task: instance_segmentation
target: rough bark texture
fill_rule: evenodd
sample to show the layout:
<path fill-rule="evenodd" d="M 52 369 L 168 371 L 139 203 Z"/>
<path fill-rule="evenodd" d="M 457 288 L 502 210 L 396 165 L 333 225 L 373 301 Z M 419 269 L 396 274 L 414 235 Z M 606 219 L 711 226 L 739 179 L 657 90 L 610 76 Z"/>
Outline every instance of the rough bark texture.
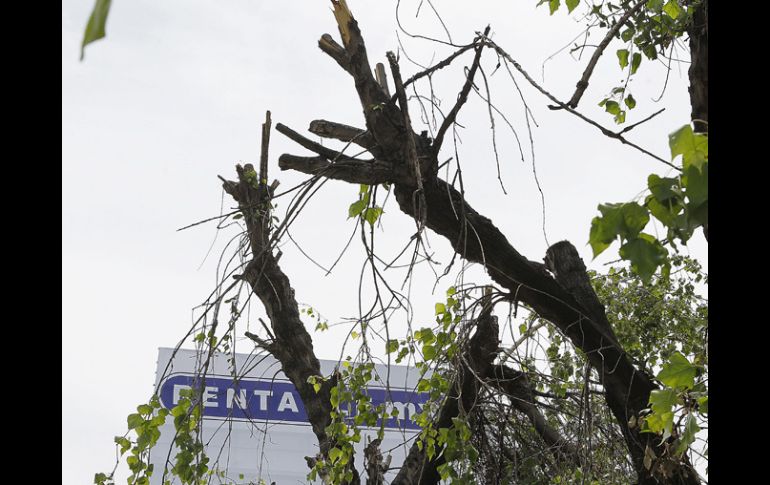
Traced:
<path fill-rule="evenodd" d="M 637 429 L 629 429 L 628 420 L 647 407 L 650 393 L 656 386 L 645 373 L 637 369 L 617 342 L 602 310 L 589 311 L 555 279 L 547 272 L 542 264 L 529 261 L 514 249 L 504 236 L 489 219 L 477 213 L 454 188 L 442 180 L 436 179 L 423 183 L 427 209 L 426 226 L 449 240 L 457 252 L 467 260 L 484 265 L 494 281 L 511 291 L 511 297 L 527 304 L 541 316 L 555 324 L 572 342 L 575 346 L 583 351 L 591 364 L 598 372 L 604 386 L 607 402 L 624 435 L 637 472 L 643 477 L 647 471 L 643 464 L 645 448 L 649 445 L 654 451 L 660 447 L 650 434 L 639 434 Z M 396 199 L 405 213 L 414 216 L 412 188 L 396 185 L 395 190 Z M 565 263 L 565 267 L 577 266 L 575 262 Z M 464 223 L 456 214 L 465 213 Z M 592 312 L 602 316 L 592 318 Z"/>
<path fill-rule="evenodd" d="M 688 29 L 691 60 L 691 64 L 688 72 L 690 81 L 689 91 L 692 110 L 691 114 L 696 132 L 708 132 L 708 0 L 703 0 L 698 9 L 694 12 L 692 22 Z"/>
<path fill-rule="evenodd" d="M 708 133 L 708 0 L 702 0 L 701 5 L 694 13 L 692 22 L 688 29 L 690 40 L 691 65 L 688 72 L 690 81 L 689 91 L 692 110 L 691 115 L 695 132 Z M 703 225 L 703 234 L 708 242 L 708 224 Z"/>
<path fill-rule="evenodd" d="M 272 194 L 266 183 L 267 177 L 266 166 L 262 166 L 261 180 L 257 181 L 256 173 L 251 163 L 244 166 L 237 165 L 238 182 L 224 181 L 223 189 L 237 201 L 247 228 L 253 259 L 249 262 L 240 278 L 249 284 L 264 306 L 272 328 L 274 340 L 265 342 L 252 335 L 248 335 L 278 359 L 284 373 L 296 387 L 305 407 L 310 423 L 318 441 L 321 455 L 325 456 L 334 445 L 324 430 L 331 422 L 330 389 L 337 384 L 334 377 L 322 383 L 321 389 L 317 392 L 308 381 L 308 377 L 321 375 L 320 364 L 314 352 L 312 339 L 304 327 L 289 279 L 281 269 L 271 247 L 269 201 Z M 354 477 L 350 484 L 360 484 L 359 474 L 354 470 Z M 266 158 L 266 146 L 262 150 Z"/>
<path fill-rule="evenodd" d="M 364 455 L 365 467 L 367 475 L 366 485 L 381 485 L 385 484 L 385 473 L 387 470 L 389 465 L 390 459 L 384 460 L 379 447 L 381 440 L 378 438 L 369 443 L 364 450 Z"/>
<path fill-rule="evenodd" d="M 400 209 L 449 241 L 456 252 L 467 261 L 481 264 L 495 282 L 509 291 L 509 300 L 524 302 L 543 318 L 549 320 L 581 350 L 601 378 L 607 403 L 625 439 L 640 484 L 667 483 L 693 485 L 699 483 L 689 464 L 658 460 L 666 451 L 653 434 L 642 434 L 628 422 L 647 406 L 650 393 L 656 386 L 648 374 L 635 367 L 619 343 L 586 274 L 586 268 L 574 247 L 565 240 L 548 249 L 544 264 L 527 259 L 516 250 L 491 220 L 475 211 L 460 192 L 436 175 L 438 148 L 449 123 L 443 124 L 437 144 L 413 132 L 406 110 L 403 87 L 395 58 L 390 59 L 397 91 L 392 99 L 373 75 L 359 27 L 343 0 L 333 4 L 344 46 L 325 33 L 318 46 L 352 76 L 368 129 L 364 130 L 324 120 L 313 121 L 309 130 L 314 134 L 356 144 L 369 150 L 374 160 L 360 160 L 330 149 L 279 124 L 275 129 L 314 153 L 310 158 L 283 154 L 279 160 L 280 168 L 355 183 L 375 184 L 391 183 Z M 253 258 L 240 277 L 248 283 L 264 305 L 275 337 L 269 343 L 250 336 L 280 361 L 284 372 L 298 389 L 323 456 L 334 446 L 324 430 L 331 421 L 330 388 L 337 384 L 334 378 L 324 382 L 317 393 L 307 378 L 320 375 L 320 365 L 314 353 L 311 337 L 304 328 L 289 280 L 278 265 L 269 231 L 271 190 L 267 185 L 267 146 L 263 144 L 262 161 L 258 178 L 252 165 L 238 166 L 238 182 L 224 181 L 224 189 L 237 201 L 246 223 Z M 498 324 L 487 304 L 478 319 L 450 392 L 434 425 L 438 428 L 451 426 L 452 418 L 474 409 L 482 382 L 509 396 L 512 406 L 526 415 L 542 438 L 559 457 L 577 462 L 573 446 L 548 425 L 538 408 L 525 374 L 508 367 L 493 364 L 498 350 Z M 692 116 L 697 131 L 708 131 L 708 41 L 707 0 L 702 1 L 689 28 L 692 62 L 689 73 Z M 393 484 L 435 484 L 440 480 L 435 468 L 443 462 L 443 455 L 428 461 L 425 451 L 414 445 Z M 385 467 L 376 443 L 366 449 L 368 483 L 382 483 Z M 476 49 L 476 54 L 458 102 L 450 113 L 457 114 L 463 103 L 477 67 L 483 43 L 482 35 L 475 46 L 467 46 L 462 50 Z M 645 454 L 657 457 L 650 467 L 644 465 Z M 352 483 L 361 483 L 356 469 Z"/>
<path fill-rule="evenodd" d="M 637 427 L 629 427 L 629 419 L 647 407 L 650 392 L 657 386 L 644 372 L 636 368 L 615 337 L 601 305 L 588 284 L 584 266 L 573 247 L 565 241 L 549 250 L 549 268 L 555 276 L 551 275 L 543 264 L 531 261 L 520 254 L 490 220 L 474 210 L 459 191 L 429 171 L 421 173 L 421 180 L 410 179 L 408 140 L 421 141 L 416 145 L 417 157 L 422 161 L 428 158 L 434 167 L 438 153 L 428 140 L 417 137 L 410 126 L 406 126 L 401 111 L 384 93 L 372 74 L 359 28 L 345 5 L 346 14 L 337 16 L 344 43 L 344 48 L 325 34 L 318 45 L 352 76 L 364 113 L 368 132 L 376 142 L 372 154 L 380 165 L 373 171 L 368 165 L 358 164 L 353 168 L 330 162 L 322 171 L 328 176 L 353 183 L 364 181 L 382 181 L 384 174 L 392 171 L 395 196 L 401 210 L 448 240 L 458 254 L 468 261 L 483 265 L 493 280 L 510 291 L 510 299 L 523 302 L 557 327 L 583 352 L 600 377 L 604 387 L 606 401 L 622 431 L 640 483 L 662 483 L 655 464 L 649 468 L 644 465 L 645 452 L 661 457 L 665 450 L 651 434 L 640 434 Z M 436 483 L 435 465 L 423 467 L 425 460 L 411 454 L 395 483 Z M 665 483 L 696 484 L 698 480 L 686 463 L 672 471 Z M 281 167 L 314 174 L 321 173 L 319 161 L 303 165 L 301 160 L 283 155 Z M 456 407 L 468 405 L 464 400 L 473 398 L 474 392 L 463 392 L 460 399 L 450 399 L 440 415 L 439 424 L 456 415 Z M 328 154 L 301 143 L 326 158 L 331 158 Z M 424 201 L 424 209 L 414 206 Z M 461 380 L 463 387 L 470 380 Z"/>

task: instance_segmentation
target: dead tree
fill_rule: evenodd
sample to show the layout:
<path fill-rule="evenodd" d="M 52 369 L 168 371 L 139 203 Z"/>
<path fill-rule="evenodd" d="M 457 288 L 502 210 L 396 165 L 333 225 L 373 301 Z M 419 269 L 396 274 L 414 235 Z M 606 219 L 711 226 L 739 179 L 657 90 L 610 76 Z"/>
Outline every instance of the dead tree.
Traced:
<path fill-rule="evenodd" d="M 573 245 L 565 240 L 549 247 L 542 264 L 520 255 L 490 219 L 477 212 L 459 190 L 438 176 L 439 154 L 445 136 L 469 96 L 484 48 L 492 45 L 485 32 L 445 62 L 449 63 L 464 51 L 474 50 L 474 58 L 458 97 L 432 141 L 413 132 L 400 67 L 394 54 L 387 55 L 395 91 L 392 97 L 382 81 L 385 77 L 382 68 L 374 76 L 359 26 L 344 1 L 332 1 L 342 44 L 324 33 L 318 46 L 350 75 L 364 114 L 365 129 L 319 119 L 310 123 L 309 131 L 319 136 L 353 143 L 367 150 L 373 158 L 367 160 L 349 156 L 315 142 L 279 123 L 275 129 L 311 152 L 311 156 L 280 155 L 279 165 L 282 170 L 293 170 L 316 177 L 368 185 L 391 184 L 400 209 L 415 221 L 419 232 L 426 228 L 447 239 L 460 257 L 483 266 L 493 281 L 509 292 L 504 297 L 515 304 L 522 303 L 559 329 L 584 355 L 600 378 L 606 403 L 622 433 L 639 484 L 665 483 L 696 484 L 700 482 L 688 462 L 668 461 L 666 447 L 655 435 L 641 433 L 634 420 L 648 405 L 650 392 L 657 387 L 650 376 L 635 366 L 614 335 L 602 305 L 591 288 L 584 265 Z M 319 393 L 307 381 L 321 372 L 310 337 L 302 324 L 288 277 L 282 272 L 273 248 L 276 236 L 270 229 L 270 202 L 273 188 L 267 185 L 266 141 L 259 175 L 251 165 L 238 166 L 238 181 L 224 181 L 224 188 L 237 202 L 245 220 L 252 258 L 239 278 L 247 282 L 264 305 L 271 324 L 271 341 L 249 335 L 281 361 L 284 372 L 300 392 L 323 457 L 335 445 L 324 430 L 330 422 L 330 390 L 337 382 L 333 379 L 324 382 Z M 463 364 L 456 372 L 451 395 L 436 417 L 436 426 L 447 426 L 460 409 L 472 409 L 483 385 L 512 398 L 546 443 L 567 460 L 575 460 L 571 443 L 548 425 L 534 403 L 533 391 L 524 372 L 494 363 L 498 353 L 498 326 L 488 304 L 475 321 L 475 331 L 464 351 Z M 428 459 L 424 449 L 414 445 L 393 484 L 436 484 L 439 480 L 437 469 L 443 458 Z M 381 466 L 367 467 L 368 483 L 382 483 Z M 351 465 L 354 483 L 362 482 L 358 471 Z M 692 96 L 699 97 L 700 87 L 695 86 Z M 367 455 L 376 456 L 376 450 L 367 450 Z"/>

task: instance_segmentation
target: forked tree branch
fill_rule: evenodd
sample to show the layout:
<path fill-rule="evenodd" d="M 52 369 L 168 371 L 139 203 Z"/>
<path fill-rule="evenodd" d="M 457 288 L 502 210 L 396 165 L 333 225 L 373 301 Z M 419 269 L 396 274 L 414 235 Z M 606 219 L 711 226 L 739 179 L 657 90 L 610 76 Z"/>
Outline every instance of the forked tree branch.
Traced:
<path fill-rule="evenodd" d="M 326 428 L 331 422 L 331 410 L 330 391 L 337 383 L 336 376 L 324 381 L 318 391 L 307 381 L 311 377 L 321 375 L 320 364 L 314 352 L 312 340 L 299 316 L 299 311 L 289 279 L 278 264 L 278 258 L 270 245 L 270 223 L 271 219 L 270 204 L 271 191 L 264 180 L 255 180 L 257 175 L 252 164 L 237 165 L 238 182 L 224 180 L 223 188 L 237 203 L 245 221 L 253 259 L 247 264 L 244 273 L 237 278 L 247 282 L 264 306 L 272 328 L 272 341 L 266 341 L 253 334 L 246 335 L 263 347 L 279 360 L 283 372 L 295 386 L 304 404 L 311 426 L 319 444 L 321 455 L 325 457 L 335 444 L 326 432 Z M 353 479 L 349 484 L 354 485 L 361 483 L 358 472 L 353 468 Z M 269 138 L 264 136 L 262 153 L 267 153 L 266 143 Z M 262 173 L 267 176 L 266 168 Z"/>
<path fill-rule="evenodd" d="M 484 44 L 483 40 L 486 39 L 491 27 L 487 26 L 484 31 L 481 41 L 476 43 L 476 53 L 472 64 L 467 75 L 466 81 L 458 96 L 456 103 L 443 121 L 437 132 L 433 145 L 433 151 L 437 156 L 442 144 L 445 134 L 448 129 L 455 121 L 458 113 L 467 100 L 469 94 L 472 86 L 474 77 L 480 63 L 481 54 Z"/>
<path fill-rule="evenodd" d="M 626 11 L 607 33 L 604 38 L 597 47 L 587 65 L 581 78 L 576 85 L 576 90 L 571 98 L 567 103 L 570 108 L 576 108 L 581 98 L 589 84 L 589 80 L 599 59 L 609 44 L 626 22 L 646 4 L 648 0 L 639 0 L 635 5 Z M 553 109 L 561 109 L 558 106 Z"/>
<path fill-rule="evenodd" d="M 606 401 L 623 433 L 640 484 L 655 483 L 656 467 L 645 466 L 645 454 L 653 453 L 659 457 L 665 454 L 665 447 L 653 435 L 640 433 L 639 428 L 629 425 L 629 418 L 637 416 L 648 405 L 650 392 L 657 387 L 644 372 L 636 368 L 609 328 L 603 310 L 579 291 L 583 286 L 580 278 L 568 277 L 571 271 L 581 271 L 579 265 L 572 264 L 563 276 L 555 262 L 551 267 L 557 270 L 557 279 L 548 273 L 541 264 L 531 262 L 517 251 L 491 221 L 474 210 L 457 190 L 436 176 L 422 173 L 424 204 L 428 208 L 425 225 L 448 240 L 458 254 L 468 261 L 482 265 L 494 281 L 510 291 L 510 298 L 520 300 L 531 308 L 541 317 L 550 321 L 580 349 L 600 377 L 604 388 Z M 337 16 L 344 42 L 349 71 L 364 111 L 367 129 L 381 150 L 377 160 L 392 163 L 395 171 L 409 166 L 409 148 L 404 133 L 413 133 L 411 126 L 405 126 L 403 113 L 389 101 L 373 76 L 358 26 L 352 15 Z M 448 128 L 464 103 L 478 65 L 482 43 L 476 46 L 476 55 L 457 103 L 445 121 L 434 145 L 420 144 L 416 146 L 418 157 L 434 157 Z M 417 187 L 417 180 L 394 179 L 394 194 L 402 212 L 418 218 L 421 210 L 413 196 Z M 691 485 L 699 482 L 684 461 L 673 469 L 674 483 Z M 411 479 L 395 483 L 414 483 L 416 464 L 407 460 L 399 475 L 407 474 Z M 461 400 L 474 395 L 470 392 L 461 394 Z M 335 60 L 342 59 L 341 53 L 335 51 Z M 438 422 L 445 418 L 443 410 Z M 484 43 L 494 45 L 488 38 Z M 430 480 L 422 483 L 436 483 Z"/>

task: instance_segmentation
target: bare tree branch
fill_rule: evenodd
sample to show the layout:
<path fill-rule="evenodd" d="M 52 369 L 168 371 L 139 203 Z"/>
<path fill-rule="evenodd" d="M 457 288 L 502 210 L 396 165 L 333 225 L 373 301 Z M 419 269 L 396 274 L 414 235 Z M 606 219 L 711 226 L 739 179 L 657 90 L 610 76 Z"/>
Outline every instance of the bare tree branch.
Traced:
<path fill-rule="evenodd" d="M 327 178 L 358 184 L 376 185 L 383 183 L 392 183 L 405 180 L 405 174 L 400 176 L 390 163 L 376 160 L 372 162 L 356 160 L 349 160 L 333 163 L 322 157 L 304 157 L 284 154 L 279 157 L 279 167 L 283 170 L 293 170 L 312 175 L 321 175 Z"/>
<path fill-rule="evenodd" d="M 422 172 L 425 205 L 428 209 L 425 225 L 448 240 L 459 255 L 468 261 L 483 265 L 492 279 L 510 292 L 510 298 L 524 302 L 541 317 L 550 321 L 584 354 L 601 379 L 607 404 L 624 435 L 630 456 L 641 483 L 654 483 L 653 473 L 644 463 L 645 453 L 649 450 L 661 457 L 666 451 L 652 434 L 643 434 L 629 424 L 629 418 L 637 416 L 648 404 L 650 392 L 657 387 L 644 372 L 636 368 L 606 323 L 606 317 L 567 282 L 568 289 L 544 269 L 542 264 L 531 262 L 517 251 L 491 221 L 474 210 L 453 186 L 437 177 Z M 372 73 L 357 23 L 341 1 L 346 11 L 337 18 L 350 64 L 347 70 L 352 76 L 365 115 L 367 129 L 382 150 L 377 159 L 392 163 L 395 169 L 409 166 L 408 138 L 403 135 L 412 132 L 400 110 L 387 99 Z M 416 143 L 417 157 L 434 157 L 449 126 L 467 97 L 483 44 L 492 46 L 518 69 L 524 71 L 507 54 L 486 37 L 487 29 L 482 43 L 476 46 L 476 55 L 457 103 L 445 121 L 433 147 L 426 143 Z M 412 217 L 419 217 L 421 210 L 414 196 L 417 180 L 395 179 L 393 192 L 402 211 Z M 399 474 L 400 479 L 393 483 L 416 483 L 417 473 L 430 479 L 422 483 L 434 483 L 435 466 L 428 467 L 421 473 L 424 460 L 411 455 Z M 465 406 L 464 399 L 475 397 L 474 392 L 463 388 L 458 399 L 448 400 L 439 417 L 439 423 L 456 413 L 449 403 Z M 697 480 L 687 469 L 687 463 L 682 463 L 674 473 L 679 484 L 696 484 Z M 554 100 L 552 96 L 527 77 L 528 81 Z M 461 237 L 465 228 L 471 228 L 470 237 Z M 567 109 L 582 117 L 568 106 L 556 101 Z M 474 379 L 468 379 L 459 384 L 463 386 Z M 477 374 L 472 363 L 468 370 Z M 613 137 L 621 139 L 620 135 L 612 133 Z"/>
<path fill-rule="evenodd" d="M 472 86 L 475 74 L 479 66 L 481 54 L 484 45 L 483 41 L 476 44 L 476 53 L 472 65 L 468 72 L 466 82 L 458 96 L 457 101 L 440 126 L 435 138 L 433 145 L 433 150 L 436 155 L 439 153 L 445 134 L 447 130 L 455 120 L 460 109 L 466 102 Z M 486 26 L 481 40 L 486 39 L 491 26 Z"/>
<path fill-rule="evenodd" d="M 598 61 L 606 48 L 619 31 L 632 15 L 639 11 L 647 2 L 647 0 L 639 0 L 636 4 L 624 13 L 607 33 L 594 52 L 581 78 L 577 84 L 577 88 L 567 105 L 572 108 L 576 108 L 582 96 L 589 84 L 589 80 Z M 554 109 L 560 109 L 559 106 Z"/>
<path fill-rule="evenodd" d="M 345 155 L 306 138 L 285 125 L 278 123 L 275 129 L 302 146 L 322 156 L 327 159 L 337 161 L 362 161 L 346 155 Z"/>
<path fill-rule="evenodd" d="M 516 70 L 520 72 L 529 83 L 558 106 L 559 108 L 563 109 L 579 118 L 597 128 L 607 137 L 619 140 L 622 143 L 628 145 L 677 171 L 681 171 L 681 168 L 639 146 L 623 137 L 621 133 L 614 132 L 604 127 L 595 121 L 587 117 L 566 104 L 559 100 L 541 86 L 522 68 L 520 64 L 516 61 L 503 49 L 492 41 L 487 39 L 486 43 L 496 50 L 500 56 L 513 65 Z"/>
<path fill-rule="evenodd" d="M 368 150 L 377 146 L 370 133 L 365 130 L 340 123 L 324 120 L 314 120 L 310 122 L 309 131 L 319 136 L 327 138 L 333 138 L 341 141 L 354 143 Z"/>

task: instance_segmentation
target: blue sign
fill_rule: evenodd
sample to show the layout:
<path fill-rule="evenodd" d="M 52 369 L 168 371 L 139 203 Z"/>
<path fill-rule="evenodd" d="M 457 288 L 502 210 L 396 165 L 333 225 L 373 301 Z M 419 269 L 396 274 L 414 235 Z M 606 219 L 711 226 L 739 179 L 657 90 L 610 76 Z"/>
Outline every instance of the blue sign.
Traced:
<path fill-rule="evenodd" d="M 309 424 L 303 403 L 297 390 L 291 382 L 281 380 L 241 379 L 236 381 L 231 377 L 209 377 L 205 378 L 202 399 L 204 416 L 254 421 L 301 423 Z M 398 415 L 387 420 L 384 428 L 417 430 L 421 429 L 412 420 L 414 415 L 422 411 L 422 406 L 429 399 L 429 394 L 402 390 L 370 388 L 366 391 L 371 398 L 372 405 L 377 406 L 384 403 L 389 414 L 393 409 L 398 410 Z M 198 378 L 192 375 L 176 374 L 166 379 L 162 384 L 160 390 L 160 398 L 162 405 L 170 410 L 180 401 L 180 390 L 200 387 Z M 352 407 L 348 415 L 351 420 L 356 412 Z"/>

